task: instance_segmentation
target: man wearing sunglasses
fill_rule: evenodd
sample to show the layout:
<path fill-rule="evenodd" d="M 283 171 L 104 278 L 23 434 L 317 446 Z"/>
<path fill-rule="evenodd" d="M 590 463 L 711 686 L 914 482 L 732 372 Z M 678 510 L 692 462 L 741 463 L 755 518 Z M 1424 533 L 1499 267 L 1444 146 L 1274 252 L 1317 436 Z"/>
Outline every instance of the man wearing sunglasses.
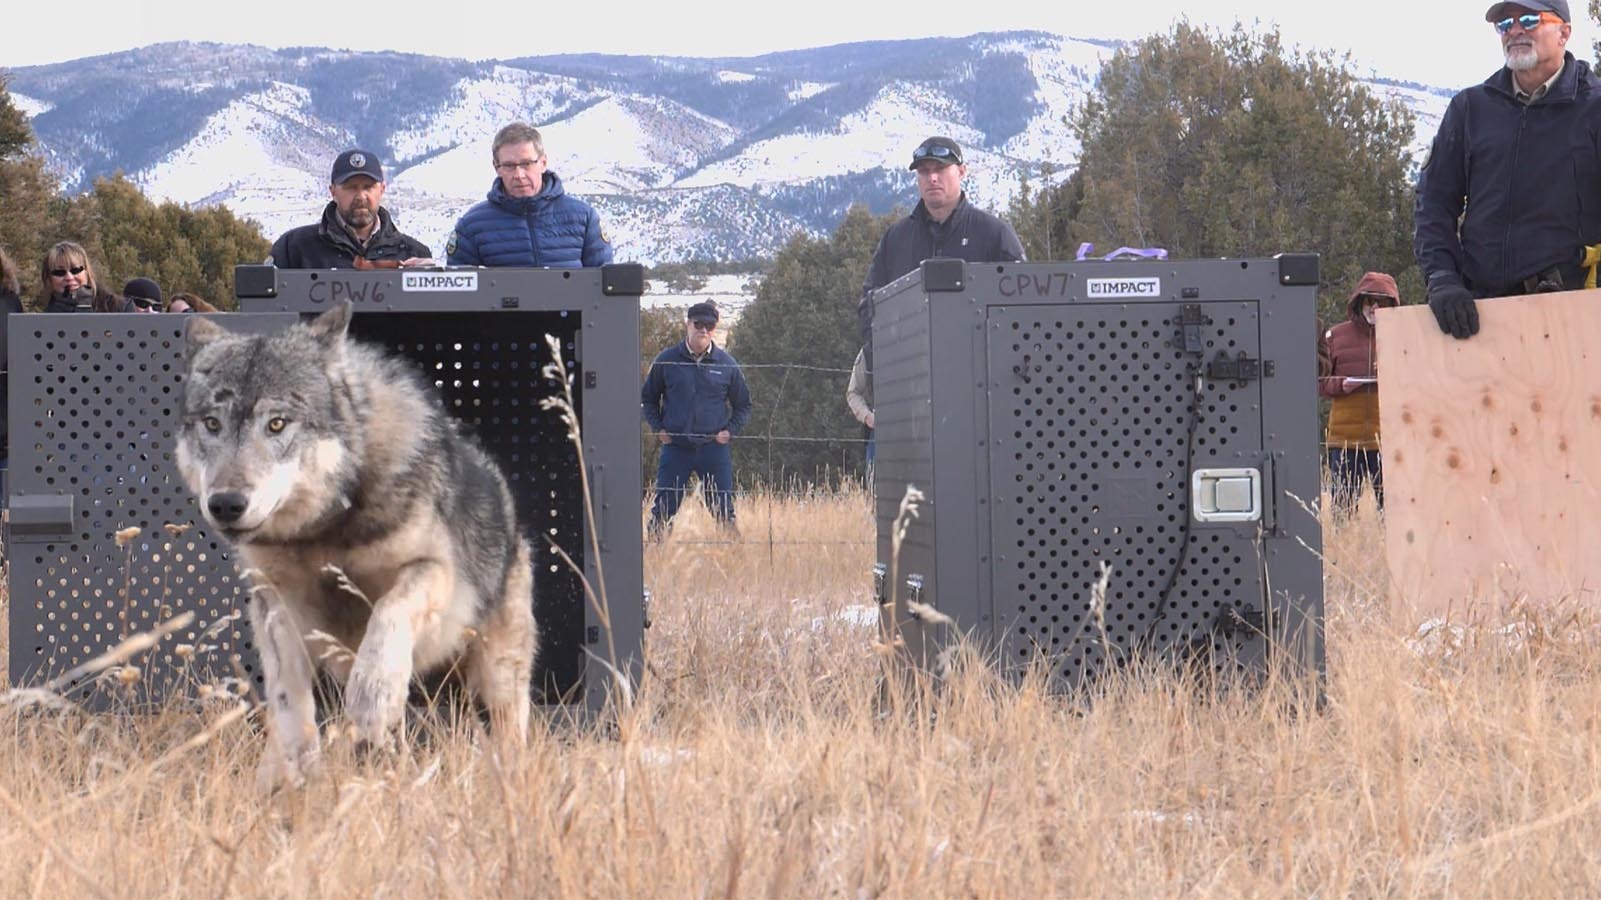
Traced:
<path fill-rule="evenodd" d="M 354 148 L 338 155 L 333 163 L 329 191 L 332 199 L 325 207 L 320 221 L 285 232 L 274 244 L 268 262 L 280 268 L 303 269 L 317 268 L 370 269 L 432 264 L 430 249 L 421 242 L 398 231 L 388 210 L 381 205 L 385 187 L 383 171 L 376 155 Z"/>
<path fill-rule="evenodd" d="M 660 445 L 655 497 L 649 522 L 650 539 L 660 540 L 678 509 L 691 474 L 699 477 L 704 501 L 717 522 L 731 531 L 735 528 L 731 442 L 747 424 L 752 410 L 751 396 L 737 360 L 714 343 L 713 335 L 720 316 L 715 304 L 705 300 L 689 307 L 686 317 L 686 340 L 665 349 L 653 360 L 641 391 L 642 413 Z"/>
<path fill-rule="evenodd" d="M 868 371 L 872 370 L 870 293 L 918 267 L 925 258 L 950 257 L 972 262 L 1011 262 L 1024 260 L 1024 252 L 1015 230 L 1004 221 L 969 204 L 960 183 L 967 173 L 961 147 L 950 137 L 936 136 L 927 138 L 913 151 L 909 169 L 915 172 L 920 201 L 911 213 L 888 229 L 876 248 L 858 305 L 859 321 Z"/>
<path fill-rule="evenodd" d="M 130 280 L 125 284 L 123 294 L 126 304 L 126 311 L 141 313 L 160 313 L 163 307 L 162 292 L 158 284 L 150 278 L 139 277 Z"/>
<path fill-rule="evenodd" d="M 1491 4 L 1485 16 L 1500 44 L 1506 65 L 1487 80 L 1458 93 L 1450 102 L 1416 184 L 1414 251 L 1427 285 L 1429 304 L 1442 331 L 1464 340 L 1480 330 L 1476 299 L 1594 286 L 1596 262 L 1601 259 L 1601 84 L 1588 63 L 1565 51 L 1572 32 L 1568 0 L 1520 0 Z"/>

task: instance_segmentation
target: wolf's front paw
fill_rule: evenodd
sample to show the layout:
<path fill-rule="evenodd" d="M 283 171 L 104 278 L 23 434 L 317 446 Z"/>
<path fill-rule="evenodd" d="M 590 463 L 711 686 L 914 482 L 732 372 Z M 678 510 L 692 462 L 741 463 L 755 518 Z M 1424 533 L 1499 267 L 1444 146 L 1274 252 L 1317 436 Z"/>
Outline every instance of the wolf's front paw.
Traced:
<path fill-rule="evenodd" d="M 361 654 L 356 660 L 347 683 L 345 695 L 346 713 L 355 729 L 356 737 L 371 744 L 386 747 L 392 731 L 401 721 L 407 696 L 410 676 L 409 666 L 386 665 L 378 654 Z"/>
<path fill-rule="evenodd" d="M 256 787 L 261 794 L 271 794 L 281 789 L 297 790 L 303 787 L 308 778 L 314 776 L 320 768 L 321 760 L 320 748 L 316 742 L 288 748 L 281 746 L 276 739 L 270 738 L 256 771 Z"/>

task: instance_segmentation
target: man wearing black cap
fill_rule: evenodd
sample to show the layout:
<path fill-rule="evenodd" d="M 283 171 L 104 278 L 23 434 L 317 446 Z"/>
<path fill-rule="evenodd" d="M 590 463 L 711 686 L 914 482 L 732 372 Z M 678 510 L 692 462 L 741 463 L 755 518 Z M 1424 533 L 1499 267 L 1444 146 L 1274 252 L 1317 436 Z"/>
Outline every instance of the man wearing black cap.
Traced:
<path fill-rule="evenodd" d="M 1008 223 L 969 204 L 960 184 L 967 171 L 960 145 L 949 137 L 928 137 L 913 151 L 909 169 L 915 171 L 920 201 L 907 217 L 891 226 L 878 244 L 859 301 L 859 319 L 868 365 L 871 372 L 871 293 L 918 267 L 923 260 L 938 257 L 958 258 L 971 262 L 1008 262 L 1024 260 L 1024 252 L 1017 234 Z"/>
<path fill-rule="evenodd" d="M 325 208 L 320 222 L 295 228 L 281 235 L 273 246 L 269 262 L 280 268 L 389 268 L 432 263 L 428 246 L 399 232 L 387 211 L 380 204 L 385 188 L 381 165 L 375 155 L 360 149 L 343 151 L 334 161 L 329 188 L 332 200 Z"/>
<path fill-rule="evenodd" d="M 752 411 L 751 395 L 735 358 L 715 344 L 712 336 L 720 316 L 716 306 L 708 300 L 690 306 L 686 318 L 686 340 L 662 351 L 652 363 L 641 391 L 643 416 L 661 444 L 656 484 L 656 495 L 648 527 L 653 540 L 659 540 L 678 509 L 691 473 L 699 476 L 706 505 L 718 522 L 731 530 L 735 525 L 731 440 L 746 426 Z"/>
<path fill-rule="evenodd" d="M 1506 65 L 1484 82 L 1459 92 L 1450 103 L 1417 181 L 1414 250 L 1427 285 L 1429 304 L 1442 331 L 1464 340 L 1480 330 L 1475 299 L 1594 287 L 1596 263 L 1601 259 L 1601 118 L 1601 82 L 1586 63 L 1565 50 L 1571 31 L 1568 0 L 1522 0 L 1492 3 L 1485 17 L 1498 35 Z"/>

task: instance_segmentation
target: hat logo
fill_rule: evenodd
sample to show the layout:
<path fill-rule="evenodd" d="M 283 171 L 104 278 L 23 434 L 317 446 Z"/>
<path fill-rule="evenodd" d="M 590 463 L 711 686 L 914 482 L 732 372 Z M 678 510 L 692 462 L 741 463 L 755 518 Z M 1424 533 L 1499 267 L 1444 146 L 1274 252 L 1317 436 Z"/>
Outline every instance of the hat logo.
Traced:
<path fill-rule="evenodd" d="M 358 153 L 353 153 L 349 159 L 349 163 L 353 168 L 360 169 L 365 167 L 366 160 L 364 154 Z"/>

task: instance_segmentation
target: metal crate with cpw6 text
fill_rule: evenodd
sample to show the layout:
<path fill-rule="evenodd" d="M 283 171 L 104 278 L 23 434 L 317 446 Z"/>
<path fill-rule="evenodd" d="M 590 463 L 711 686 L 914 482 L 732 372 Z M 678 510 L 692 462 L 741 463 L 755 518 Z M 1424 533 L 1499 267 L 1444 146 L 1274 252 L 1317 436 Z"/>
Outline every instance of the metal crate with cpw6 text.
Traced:
<path fill-rule="evenodd" d="M 1277 661 L 1320 677 L 1324 664 L 1317 406 L 1315 384 L 1317 257 L 1290 254 L 1268 259 L 987 264 L 934 259 L 873 295 L 879 593 L 887 628 L 903 640 L 913 664 L 930 668 L 959 633 L 1018 669 L 1045 659 L 1059 687 L 1076 688 L 1142 658 L 1175 661 L 1219 675 L 1261 673 Z M 904 511 L 909 488 L 922 494 L 914 514 Z"/>
<path fill-rule="evenodd" d="M 414 365 L 460 431 L 473 435 L 504 474 L 521 532 L 530 541 L 539 647 L 533 673 L 535 702 L 601 706 L 614 677 L 602 661 L 616 648 L 618 670 L 638 675 L 643 625 L 639 462 L 637 449 L 640 266 L 622 265 L 586 270 L 292 270 L 242 265 L 236 274 L 240 311 L 210 317 L 230 333 L 271 335 L 346 301 L 353 303 L 350 337 Z M 251 587 L 235 547 L 206 520 L 180 475 L 177 452 L 186 385 L 186 315 L 88 314 L 14 316 L 9 330 L 11 463 L 9 488 L 10 672 L 13 685 L 48 684 L 95 704 L 122 696 L 139 707 L 220 684 L 237 691 L 261 680 L 261 664 L 242 613 Z M 137 632 L 161 635 L 118 679 L 81 668 Z M 562 395 L 562 383 L 545 369 L 554 360 L 551 338 L 558 349 L 582 429 L 583 462 L 559 413 L 541 402 Z M 597 585 L 604 572 L 611 635 L 584 590 L 584 578 Z M 584 483 L 593 498 L 594 520 L 586 521 Z"/>

